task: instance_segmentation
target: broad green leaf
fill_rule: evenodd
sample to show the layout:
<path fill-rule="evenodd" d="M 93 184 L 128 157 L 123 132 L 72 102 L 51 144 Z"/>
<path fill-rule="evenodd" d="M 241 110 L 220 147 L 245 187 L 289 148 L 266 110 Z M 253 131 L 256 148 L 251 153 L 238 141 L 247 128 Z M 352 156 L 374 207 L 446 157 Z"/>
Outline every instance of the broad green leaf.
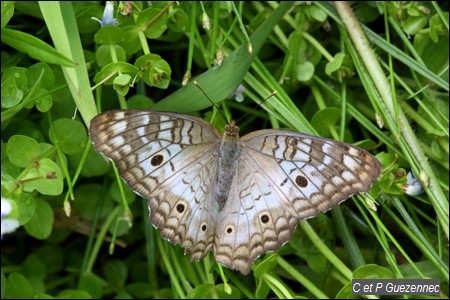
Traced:
<path fill-rule="evenodd" d="M 2 104 L 2 108 L 8 108 L 14 106 L 23 100 L 24 96 L 27 91 L 28 87 L 28 78 L 26 73 L 27 69 L 20 67 L 10 67 L 5 70 L 2 75 L 2 79 L 1 92 L 2 98 L 1 102 Z"/>
<path fill-rule="evenodd" d="M 62 173 L 59 167 L 55 162 L 47 158 L 43 158 L 36 162 L 36 167 L 30 169 L 28 173 L 24 177 L 22 180 L 25 181 L 24 186 L 24 191 L 31 192 L 36 190 L 42 194 L 47 195 L 60 195 L 63 190 L 63 178 Z"/>
<path fill-rule="evenodd" d="M 80 280 L 79 284 L 79 288 L 87 292 L 91 295 L 92 298 L 97 299 L 101 298 L 102 294 L 102 288 L 108 284 L 102 279 L 94 274 L 90 273 L 88 274 L 82 274 Z"/>
<path fill-rule="evenodd" d="M 96 51 L 95 55 L 97 63 L 101 68 L 113 62 L 111 54 L 111 50 L 109 45 L 100 45 Z M 112 46 L 114 47 L 118 62 L 119 61 L 126 61 L 126 54 L 124 50 L 121 46 L 117 45 Z"/>
<path fill-rule="evenodd" d="M 353 273 L 353 278 L 358 279 L 387 279 L 394 278 L 394 275 L 391 270 L 388 269 L 384 267 L 376 265 L 377 264 L 369 264 L 358 267 Z"/>
<path fill-rule="evenodd" d="M 90 294 L 83 290 L 66 289 L 66 290 L 61 291 L 57 296 L 57 298 L 62 299 L 91 299 L 93 298 Z"/>
<path fill-rule="evenodd" d="M 53 122 L 52 129 L 49 130 L 49 137 L 53 144 L 59 144 L 61 150 L 66 154 L 70 155 L 78 153 L 83 151 L 86 145 L 88 138 L 85 127 L 81 122 L 76 120 L 65 118 L 61 118 Z"/>
<path fill-rule="evenodd" d="M 135 282 L 126 286 L 126 288 L 127 292 L 136 298 L 147 299 L 154 298 L 156 291 L 151 289 L 151 287 L 146 283 L 139 282 Z"/>
<path fill-rule="evenodd" d="M 296 79 L 301 82 L 309 82 L 312 78 L 314 75 L 315 70 L 315 66 L 309 61 L 305 61 L 305 62 L 297 64 L 296 66 L 295 73 Z"/>
<path fill-rule="evenodd" d="M 161 13 L 162 9 L 156 8 L 149 8 L 140 13 L 136 21 L 136 25 L 140 30 L 144 32 L 145 36 L 150 39 L 155 39 L 161 36 L 167 28 L 167 13 Z"/>
<path fill-rule="evenodd" d="M 251 64 L 258 53 L 261 47 L 266 40 L 268 35 L 283 17 L 288 10 L 293 6 L 293 2 L 286 1 L 279 4 L 277 8 L 251 36 L 250 39 L 253 49 L 252 53 L 248 53 L 248 45 L 245 43 L 236 49 L 225 58 L 220 67 L 212 68 L 198 76 L 196 80 L 200 85 L 204 91 L 214 103 L 219 102 L 228 97 L 232 94 L 243 80 L 250 67 Z M 167 97 L 155 104 L 152 108 L 160 110 L 183 112 L 185 113 L 190 112 L 197 111 L 212 105 L 192 81 Z"/>
<path fill-rule="evenodd" d="M 27 224 L 24 225 L 25 230 L 26 228 L 27 233 L 34 237 L 38 239 L 44 239 L 48 238 L 52 230 L 54 218 L 53 211 L 51 207 L 47 202 L 43 200 L 38 198 L 36 201 L 36 210 L 34 215 Z"/>
<path fill-rule="evenodd" d="M 277 265 L 278 254 L 276 253 L 272 253 L 267 255 L 265 255 L 263 260 L 261 260 L 258 264 L 253 266 L 254 271 L 254 275 L 255 277 L 259 277 L 270 271 L 274 269 Z"/>
<path fill-rule="evenodd" d="M 130 25 L 124 27 L 125 35 L 125 40 L 119 45 L 123 48 L 127 55 L 131 55 L 136 53 L 142 49 L 139 38 L 139 30 L 136 26 L 132 25 Z"/>
<path fill-rule="evenodd" d="M 1 105 L 3 109 L 8 108 L 14 107 L 15 106 L 23 100 L 24 94 L 24 90 L 20 89 L 17 85 L 17 82 L 11 77 L 7 77 L 2 81 L 1 88 Z"/>
<path fill-rule="evenodd" d="M 118 287 L 123 287 L 125 284 L 128 274 L 128 267 L 123 261 L 115 259 L 116 260 L 111 260 L 107 262 L 105 266 L 103 271 L 105 275 L 106 279 L 111 286 Z"/>
<path fill-rule="evenodd" d="M 215 290 L 214 289 L 214 285 L 210 283 L 204 283 L 199 285 L 198 285 L 187 295 L 187 299 L 194 299 L 209 298 L 208 295 L 211 295 L 211 291 Z"/>
<path fill-rule="evenodd" d="M 96 43 L 101 44 L 107 45 L 110 44 L 117 44 L 122 42 L 125 38 L 125 33 L 123 29 L 115 26 L 104 26 L 96 33 L 94 39 Z"/>
<path fill-rule="evenodd" d="M 52 107 L 53 103 L 53 101 L 52 97 L 48 91 L 44 89 L 39 89 L 36 94 L 37 98 L 35 104 L 36 102 L 36 108 L 41 112 L 45 112 L 49 111 Z"/>
<path fill-rule="evenodd" d="M 36 254 L 32 253 L 29 254 L 23 263 L 24 273 L 24 275 L 31 278 L 36 279 L 44 280 L 46 275 L 46 266 L 40 259 Z"/>
<path fill-rule="evenodd" d="M 29 137 L 21 135 L 14 135 L 9 139 L 7 144 L 6 153 L 11 163 L 19 167 L 23 167 L 24 168 L 37 161 L 39 154 L 40 148 L 38 143 L 33 139 Z"/>
<path fill-rule="evenodd" d="M 35 212 L 36 208 L 36 203 L 34 197 L 27 193 L 21 193 L 18 199 L 15 199 L 16 205 L 17 203 L 18 216 L 17 216 L 20 223 L 22 225 L 26 224 L 31 219 Z"/>
<path fill-rule="evenodd" d="M 9 21 L 14 14 L 14 2 L 16 1 L 1 1 L 1 28 L 3 29 Z"/>
<path fill-rule="evenodd" d="M 8 277 L 6 284 L 6 290 L 5 299 L 32 299 L 34 294 L 33 289 L 28 279 L 21 274 L 13 272 Z"/>
<path fill-rule="evenodd" d="M 94 78 L 94 82 L 98 83 L 102 82 L 106 85 L 113 84 L 115 77 L 122 73 L 129 74 L 133 79 L 139 73 L 139 69 L 132 65 L 128 63 L 122 62 L 118 62 L 116 63 L 111 63 L 106 66 L 99 71 Z"/>
<path fill-rule="evenodd" d="M 114 89 L 119 95 L 124 96 L 128 93 L 130 87 L 131 81 L 132 83 L 132 78 L 130 75 L 126 74 L 122 74 L 114 78 L 113 85 Z"/>
<path fill-rule="evenodd" d="M 186 13 L 186 12 L 181 9 L 174 9 L 169 18 L 167 24 L 168 28 L 176 32 L 184 33 L 185 32 L 190 28 L 190 19 Z"/>
<path fill-rule="evenodd" d="M 355 72 L 353 64 L 349 55 L 345 53 L 340 52 L 335 55 L 332 61 L 328 62 L 325 70 L 326 74 L 332 78 L 340 81 L 344 78 L 349 78 L 353 76 Z"/>
<path fill-rule="evenodd" d="M 6 28 L 2 29 L 1 39 L 4 43 L 14 48 L 20 52 L 26 53 L 31 57 L 39 61 L 70 67 L 75 67 L 76 64 L 49 45 L 41 40 L 32 35 L 19 31 Z"/>
<path fill-rule="evenodd" d="M 39 81 L 39 88 L 44 88 L 49 90 L 53 88 L 55 81 L 55 77 L 53 71 L 48 64 L 43 62 L 39 62 L 29 67 L 26 71 L 26 73 L 30 88 L 37 82 Z"/>
<path fill-rule="evenodd" d="M 330 129 L 337 124 L 340 118 L 340 114 L 341 110 L 335 107 L 327 107 L 316 112 L 311 120 L 311 125 L 315 128 L 319 135 L 324 137 L 329 136 Z"/>

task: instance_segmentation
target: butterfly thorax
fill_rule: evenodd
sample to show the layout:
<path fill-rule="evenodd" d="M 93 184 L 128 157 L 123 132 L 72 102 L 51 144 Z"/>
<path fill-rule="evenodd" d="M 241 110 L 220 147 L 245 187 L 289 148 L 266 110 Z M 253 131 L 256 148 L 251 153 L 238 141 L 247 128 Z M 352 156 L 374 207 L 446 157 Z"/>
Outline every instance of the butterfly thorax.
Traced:
<path fill-rule="evenodd" d="M 233 122 L 225 127 L 220 146 L 218 164 L 214 189 L 214 198 L 218 203 L 220 212 L 224 206 L 229 193 L 232 182 L 230 179 L 232 178 L 238 164 L 237 163 L 241 153 L 239 134 L 239 127 L 235 126 Z"/>

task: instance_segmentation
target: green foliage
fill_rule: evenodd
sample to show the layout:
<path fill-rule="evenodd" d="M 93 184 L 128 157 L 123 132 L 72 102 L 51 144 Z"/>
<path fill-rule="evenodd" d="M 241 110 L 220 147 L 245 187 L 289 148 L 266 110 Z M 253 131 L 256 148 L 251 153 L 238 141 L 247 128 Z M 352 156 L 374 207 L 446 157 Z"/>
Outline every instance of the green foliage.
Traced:
<path fill-rule="evenodd" d="M 103 18 L 103 2 L 24 2 L 1 1 L 2 57 L 1 121 L 2 129 L 2 199 L 12 203 L 8 217 L 19 221 L 20 227 L 2 238 L 1 298 L 185 298 L 352 297 L 351 278 L 440 278 L 442 295 L 448 294 L 448 203 L 449 137 L 448 4 L 443 2 L 356 2 L 351 5 L 356 16 L 345 17 L 340 3 L 306 2 L 121 2 L 112 9 L 119 25 L 101 26 L 90 17 Z M 257 258 L 248 276 L 215 265 L 212 252 L 199 262 L 191 262 L 180 247 L 166 243 L 149 223 L 146 203 L 127 187 L 107 161 L 93 150 L 88 135 L 90 121 L 97 113 L 114 108 L 156 109 L 197 114 L 222 129 L 226 119 L 245 117 L 238 123 L 243 133 L 263 128 L 287 127 L 293 130 L 353 143 L 376 154 L 383 168 L 380 178 L 368 193 L 358 196 L 328 213 L 300 223 L 292 239 L 278 251 Z M 423 194 L 409 194 L 408 172 L 413 172 L 422 185 Z M 231 96 L 240 83 L 245 87 L 244 102 L 234 101 Z M 368 42 L 354 38 L 361 31 L 367 36 Z M 348 25 L 348 20 L 355 20 L 364 30 Z M 215 102 L 224 114 L 219 116 L 211 102 Z M 273 90 L 278 92 L 255 109 Z M 192 82 L 195 78 L 210 100 Z"/>

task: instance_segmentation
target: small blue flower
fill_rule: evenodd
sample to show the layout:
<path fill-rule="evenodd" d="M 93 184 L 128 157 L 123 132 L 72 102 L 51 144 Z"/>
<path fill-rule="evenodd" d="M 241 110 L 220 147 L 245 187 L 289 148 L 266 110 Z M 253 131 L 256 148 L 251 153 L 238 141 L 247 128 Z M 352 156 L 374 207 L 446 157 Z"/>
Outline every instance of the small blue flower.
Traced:
<path fill-rule="evenodd" d="M 117 26 L 118 24 L 117 20 L 113 18 L 114 16 L 114 5 L 112 1 L 106 1 L 106 5 L 104 11 L 102 20 L 99 20 L 99 19 L 95 17 L 91 17 L 91 19 L 98 21 L 101 25 L 102 27 L 106 25 L 110 25 Z"/>
<path fill-rule="evenodd" d="M 5 198 L 1 197 L 1 238 L 3 238 L 3 235 L 9 233 L 14 232 L 16 229 L 20 224 L 18 220 L 10 218 L 7 218 L 9 214 L 10 214 L 12 210 L 12 206 L 10 200 Z"/>
<path fill-rule="evenodd" d="M 404 190 L 406 194 L 413 196 L 419 195 L 420 194 L 424 192 L 423 188 L 420 182 L 414 175 L 411 171 L 407 175 L 406 180 L 407 178 L 407 183 L 404 185 L 403 190 Z"/>
<path fill-rule="evenodd" d="M 235 92 L 233 93 L 232 93 L 231 97 L 235 97 L 233 98 L 238 102 L 242 102 L 244 100 L 244 96 L 243 94 L 245 90 L 245 88 L 241 83 L 237 88 Z"/>

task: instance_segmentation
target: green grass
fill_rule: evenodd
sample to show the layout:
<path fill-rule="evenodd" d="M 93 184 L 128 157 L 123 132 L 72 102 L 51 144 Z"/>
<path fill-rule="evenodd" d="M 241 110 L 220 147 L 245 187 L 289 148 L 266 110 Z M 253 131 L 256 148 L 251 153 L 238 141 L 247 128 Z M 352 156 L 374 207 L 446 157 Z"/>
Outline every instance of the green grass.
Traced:
<path fill-rule="evenodd" d="M 79 298 L 84 297 L 182 298 L 351 297 L 351 278 L 436 278 L 441 280 L 441 296 L 447 299 L 449 278 L 448 255 L 449 222 L 448 185 L 449 124 L 448 119 L 448 3 L 439 2 L 367 2 L 348 7 L 346 3 L 330 3 L 220 2 L 160 2 L 150 9 L 141 2 L 134 2 L 131 17 L 125 17 L 114 7 L 119 26 L 101 28 L 91 17 L 102 18 L 102 4 L 87 2 L 2 2 L 2 190 L 2 197 L 10 200 L 13 208 L 9 218 L 18 219 L 21 225 L 15 232 L 3 235 L 2 244 L 2 298 L 49 297 Z M 352 143 L 373 152 L 382 164 L 382 174 L 369 193 L 357 195 L 331 211 L 300 223 L 292 239 L 277 252 L 266 254 L 256 260 L 248 277 L 215 264 L 212 253 L 198 262 L 191 262 L 182 249 L 163 240 L 148 219 L 147 205 L 120 180 L 116 170 L 92 149 L 88 134 L 91 119 L 99 112 L 118 107 L 154 109 L 192 114 L 205 118 L 221 131 L 227 120 L 236 119 L 243 133 L 265 128 L 284 128 Z M 409 196 L 403 190 L 408 172 L 412 172 L 422 181 L 423 193 Z M 229 96 L 241 83 L 245 88 L 245 102 L 237 102 Z M 210 17 L 210 30 L 202 29 L 203 12 Z M 220 49 L 225 58 L 219 67 L 214 60 Z M 184 74 L 191 74 L 191 81 L 182 88 Z M 196 80 L 217 108 L 202 93 L 192 80 Z"/>

